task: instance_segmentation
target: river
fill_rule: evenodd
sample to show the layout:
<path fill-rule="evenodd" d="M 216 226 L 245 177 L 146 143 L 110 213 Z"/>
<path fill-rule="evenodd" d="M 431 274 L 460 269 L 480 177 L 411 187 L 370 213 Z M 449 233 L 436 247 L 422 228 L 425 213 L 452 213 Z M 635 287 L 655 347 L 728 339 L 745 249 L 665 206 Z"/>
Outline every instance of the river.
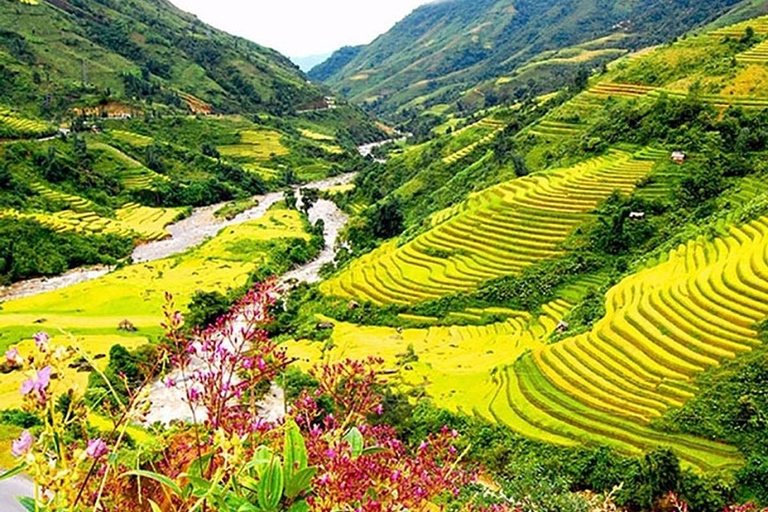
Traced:
<path fill-rule="evenodd" d="M 229 220 L 214 217 L 214 213 L 226 203 L 196 208 L 190 216 L 165 228 L 171 235 L 166 239 L 137 246 L 132 253 L 132 258 L 135 263 L 142 263 L 169 257 L 195 247 L 214 236 L 224 228 L 260 218 L 277 202 L 283 199 L 283 192 L 274 192 L 252 198 L 259 204 Z M 319 258 L 290 272 L 287 277 L 310 282 L 319 280 L 318 270 L 323 264 L 333 260 L 334 248 L 338 234 L 348 220 L 348 216 L 331 201 L 321 199 L 309 210 L 309 218 L 313 223 L 322 218 L 325 224 L 326 246 Z M 96 279 L 110 272 L 113 268 L 102 266 L 74 269 L 59 276 L 26 280 L 0 289 L 0 301 L 7 301 L 65 288 L 80 283 Z M 305 184 L 301 188 L 314 188 L 324 190 L 351 182 L 356 173 L 348 173 L 334 177 Z"/>
<path fill-rule="evenodd" d="M 136 247 L 132 254 L 134 262 L 139 263 L 165 258 L 195 247 L 216 234 L 223 228 L 260 218 L 275 203 L 283 198 L 283 192 L 276 192 L 255 197 L 259 205 L 238 215 L 231 220 L 217 219 L 213 213 L 225 203 L 195 209 L 189 217 L 166 227 L 171 236 L 166 239 Z M 312 224 L 323 219 L 325 247 L 316 259 L 292 270 L 281 277 L 281 282 L 305 281 L 310 283 L 320 281 L 319 270 L 324 264 L 333 261 L 338 235 L 349 219 L 331 200 L 319 199 L 307 213 Z M 65 288 L 69 286 L 99 278 L 113 269 L 106 267 L 92 267 L 73 270 L 57 277 L 28 280 L 0 289 L 0 301 L 11 300 Z M 153 404 L 149 412 L 148 422 L 159 421 L 165 423 L 178 419 L 188 419 L 189 409 L 180 390 L 180 383 L 174 388 L 168 388 L 160 382 L 156 382 L 149 393 Z M 33 494 L 34 489 L 31 481 L 21 475 L 5 481 L 0 481 L 0 511 L 5 512 L 21 512 L 25 510 L 13 497 Z M 266 419 L 273 420 L 280 416 L 284 405 L 282 389 L 273 385 L 261 403 Z M 305 184 L 300 187 L 324 190 L 351 182 L 357 173 L 348 173 L 338 176 Z M 358 149 L 363 156 L 368 156 L 374 147 L 386 144 L 389 140 L 360 146 Z"/>

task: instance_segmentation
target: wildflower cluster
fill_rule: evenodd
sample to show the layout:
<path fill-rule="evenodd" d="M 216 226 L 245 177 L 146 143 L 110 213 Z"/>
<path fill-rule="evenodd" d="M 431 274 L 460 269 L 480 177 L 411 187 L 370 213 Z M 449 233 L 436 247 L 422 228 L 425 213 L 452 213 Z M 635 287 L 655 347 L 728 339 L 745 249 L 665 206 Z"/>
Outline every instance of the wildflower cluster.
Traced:
<path fill-rule="evenodd" d="M 24 410 L 37 415 L 42 421 L 42 426 L 32 430 L 24 430 L 18 438 L 12 442 L 12 454 L 21 464 L 8 475 L 24 471 L 35 480 L 37 485 L 36 500 L 41 510 L 64 510 L 84 497 L 85 491 L 98 494 L 98 487 L 93 482 L 89 489 L 86 485 L 90 475 L 99 472 L 104 473 L 106 456 L 110 451 L 108 442 L 101 437 L 90 435 L 87 418 L 87 411 L 76 389 L 69 387 L 57 397 L 52 390 L 54 382 L 67 382 L 66 367 L 64 363 L 72 357 L 74 350 L 59 346 L 54 348 L 47 333 L 41 332 L 34 335 L 35 349 L 26 359 L 21 356 L 17 348 L 13 347 L 5 353 L 6 363 L 16 369 L 25 372 L 27 377 L 22 383 L 20 391 L 24 398 Z"/>

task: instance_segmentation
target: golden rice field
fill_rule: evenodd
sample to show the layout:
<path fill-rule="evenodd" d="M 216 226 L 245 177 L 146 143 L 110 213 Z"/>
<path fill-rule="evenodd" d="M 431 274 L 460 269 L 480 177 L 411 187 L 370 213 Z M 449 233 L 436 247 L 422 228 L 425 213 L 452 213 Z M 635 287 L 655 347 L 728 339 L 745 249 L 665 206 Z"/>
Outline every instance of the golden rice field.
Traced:
<path fill-rule="evenodd" d="M 731 227 L 728 235 L 711 240 L 701 238 L 672 250 L 667 261 L 629 276 L 610 290 L 606 297 L 606 315 L 590 332 L 535 349 L 499 375 L 497 393 L 486 414 L 537 439 L 566 443 L 605 444 L 627 453 L 638 453 L 658 445 L 670 445 L 690 465 L 703 469 L 714 469 L 739 464 L 739 456 L 729 447 L 684 436 L 670 436 L 653 431 L 648 425 L 670 407 L 679 406 L 694 395 L 696 389 L 691 379 L 704 370 L 752 349 L 758 343 L 754 326 L 768 316 L 768 216 L 744 225 Z"/>
<path fill-rule="evenodd" d="M 491 403 L 496 387 L 492 375 L 494 368 L 503 363 L 510 364 L 524 352 L 541 346 L 570 306 L 567 302 L 559 300 L 542 307 L 542 315 L 533 319 L 529 313 L 505 311 L 510 317 L 504 322 L 481 326 L 436 326 L 425 329 L 403 329 L 401 333 L 391 327 L 360 326 L 321 317 L 320 320 L 333 322 L 335 326 L 330 342 L 331 349 L 324 349 L 324 342 L 294 341 L 287 344 L 289 356 L 299 358 L 299 364 L 305 368 L 320 360 L 337 361 L 347 358 L 363 359 L 372 354 L 383 357 L 386 369 L 397 370 L 391 378 L 402 386 L 423 388 L 438 406 L 471 414 L 478 403 Z M 399 360 L 411 346 L 419 361 L 403 363 Z"/>
<path fill-rule="evenodd" d="M 56 132 L 56 128 L 50 124 L 45 122 L 26 118 L 4 107 L 0 106 L 0 129 L 4 128 L 11 131 L 15 136 L 22 137 L 40 137 L 51 134 Z M 37 4 L 29 0 L 21 3 Z"/>
<path fill-rule="evenodd" d="M 92 340 L 95 346 L 107 351 L 118 336 L 130 343 L 132 338 L 145 339 L 159 334 L 165 292 L 173 292 L 179 306 L 183 308 L 196 290 L 225 292 L 230 288 L 245 284 L 250 273 L 262 265 L 271 263 L 273 257 L 265 243 L 272 240 L 301 237 L 308 240 L 299 213 L 291 210 L 271 210 L 260 219 L 227 228 L 199 247 L 177 256 L 151 262 L 127 266 L 94 280 L 63 289 L 20 299 L 4 302 L 0 315 L 0 353 L 9 345 L 28 338 L 37 331 L 45 329 L 52 334 L 69 333 L 77 339 Z M 130 321 L 139 329 L 136 333 L 121 333 L 116 329 L 124 318 Z"/>
<path fill-rule="evenodd" d="M 29 213 L 0 209 L 0 217 L 34 220 L 59 232 L 72 232 L 92 234 L 112 234 L 134 239 L 138 241 L 154 241 L 166 238 L 169 234 L 164 227 L 174 222 L 182 212 L 183 208 L 158 208 L 139 205 L 135 203 L 128 203 L 115 211 L 115 217 L 104 217 L 94 212 L 96 206 L 85 198 L 50 189 L 39 183 L 31 186 L 37 193 L 52 201 L 65 204 L 68 209 L 52 213 L 35 212 Z"/>
<path fill-rule="evenodd" d="M 526 266 L 561 253 L 560 246 L 574 229 L 587 218 L 588 213 L 615 190 L 628 194 L 633 191 L 637 182 L 651 172 L 655 160 L 667 154 L 661 151 L 645 150 L 634 155 L 618 150 L 569 168 L 546 171 L 510 181 L 475 194 L 459 205 L 437 213 L 432 218 L 433 228 L 400 247 L 395 239 L 355 261 L 339 275 L 321 284 L 321 290 L 326 294 L 358 299 L 380 304 L 407 304 L 440 297 L 448 293 L 471 290 L 486 280 L 519 272 Z"/>
<path fill-rule="evenodd" d="M 249 130 L 239 133 L 240 139 L 238 144 L 218 146 L 218 150 L 223 156 L 241 158 L 259 162 L 267 161 L 276 156 L 283 156 L 289 154 L 289 149 L 281 143 L 281 133 L 270 130 Z"/>
<path fill-rule="evenodd" d="M 491 117 L 487 117 L 474 124 L 456 131 L 452 136 L 459 141 L 464 140 L 468 134 L 471 141 L 455 150 L 451 151 L 455 145 L 448 144 L 447 150 L 449 153 L 444 156 L 442 160 L 445 164 L 452 164 L 460 160 L 470 154 L 474 149 L 483 144 L 490 142 L 505 126 L 504 122 Z"/>
<path fill-rule="evenodd" d="M 120 179 L 124 187 L 130 190 L 134 190 L 151 188 L 153 183 L 158 180 L 163 181 L 169 181 L 168 177 L 158 173 L 146 167 L 140 162 L 127 155 L 118 149 L 110 145 L 102 143 L 95 142 L 90 144 L 90 149 L 100 152 L 103 158 L 109 159 L 115 168 L 119 169 Z M 121 132 L 116 134 L 113 130 L 111 134 L 121 140 L 134 141 L 130 143 L 141 146 L 145 146 L 151 144 L 152 139 L 140 135 L 127 132 Z M 150 140 L 146 144 L 141 138 Z"/>

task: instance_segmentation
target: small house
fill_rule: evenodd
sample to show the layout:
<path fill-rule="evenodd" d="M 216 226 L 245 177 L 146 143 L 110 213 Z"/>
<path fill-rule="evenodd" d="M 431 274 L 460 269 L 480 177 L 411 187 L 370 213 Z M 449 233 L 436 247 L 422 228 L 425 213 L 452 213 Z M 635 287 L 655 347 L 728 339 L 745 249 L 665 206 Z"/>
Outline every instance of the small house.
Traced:
<path fill-rule="evenodd" d="M 681 151 L 673 151 L 671 155 L 671 157 L 672 161 L 678 164 L 683 164 L 687 156 L 685 152 Z"/>
<path fill-rule="evenodd" d="M 640 220 L 645 218 L 645 212 L 634 212 L 634 211 L 629 213 L 629 218 L 632 219 L 636 220 Z"/>

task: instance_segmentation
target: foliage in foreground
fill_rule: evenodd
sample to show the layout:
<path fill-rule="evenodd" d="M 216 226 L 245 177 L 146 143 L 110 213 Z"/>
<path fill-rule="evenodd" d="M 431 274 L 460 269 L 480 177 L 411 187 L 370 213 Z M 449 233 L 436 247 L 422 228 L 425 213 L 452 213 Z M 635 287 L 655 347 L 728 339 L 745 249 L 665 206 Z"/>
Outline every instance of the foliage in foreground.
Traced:
<path fill-rule="evenodd" d="M 272 319 L 269 312 L 277 297 L 273 284 L 256 288 L 206 330 L 189 334 L 170 297 L 165 312 L 165 336 L 156 365 L 169 364 L 172 368 L 164 382 L 187 402 L 194 422 L 168 428 L 149 452 L 130 452 L 127 432 L 131 424 L 141 420 L 150 407 L 149 384 L 153 370 L 141 384 L 126 381 L 127 395 L 114 389 L 110 378 L 100 374 L 115 404 L 112 410 L 112 430 L 98 433 L 88 425 L 89 409 L 77 390 L 54 393 L 54 381 L 67 382 L 63 363 L 71 354 L 63 347 L 53 347 L 44 333 L 36 335 L 36 352 L 25 359 L 13 348 L 5 356 L 16 371 L 28 371 L 31 378 L 24 382 L 25 410 L 38 416 L 43 424 L 24 431 L 12 447 L 20 465 L 3 477 L 26 471 L 36 482 L 35 500 L 23 501 L 29 510 L 149 510 L 256 510 L 327 511 L 351 508 L 366 510 L 418 509 L 435 500 L 454 500 L 463 486 L 475 478 L 477 472 L 461 463 L 462 455 L 456 448 L 457 432 L 444 428 L 414 446 L 401 442 L 393 428 L 369 423 L 368 418 L 383 412 L 378 360 L 348 361 L 316 368 L 312 373 L 318 384 L 314 393 L 304 390 L 290 406 L 287 417 L 273 424 L 262 419 L 258 401 L 262 391 L 289 363 L 284 351 L 260 328 Z"/>

